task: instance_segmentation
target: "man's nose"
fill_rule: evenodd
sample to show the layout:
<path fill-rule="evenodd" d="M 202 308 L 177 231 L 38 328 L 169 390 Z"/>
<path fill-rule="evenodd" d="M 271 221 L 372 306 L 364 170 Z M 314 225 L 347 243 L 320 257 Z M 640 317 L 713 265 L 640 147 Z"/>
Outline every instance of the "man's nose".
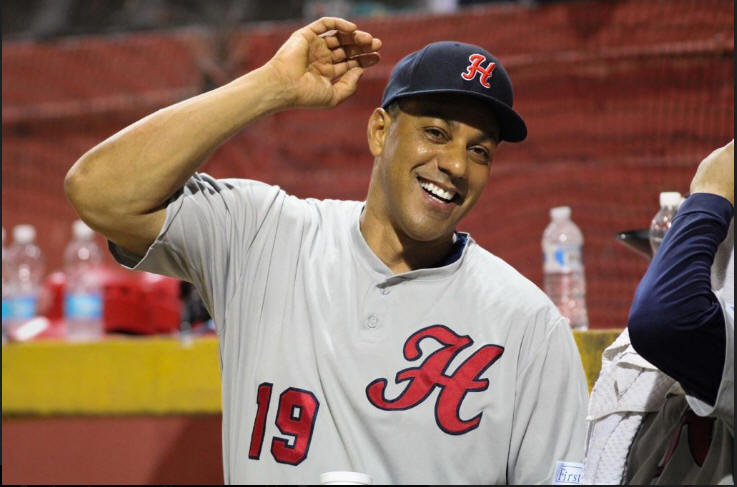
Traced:
<path fill-rule="evenodd" d="M 449 147 L 439 156 L 438 161 L 439 169 L 449 175 L 453 179 L 465 178 L 467 167 L 467 152 L 464 147 Z"/>

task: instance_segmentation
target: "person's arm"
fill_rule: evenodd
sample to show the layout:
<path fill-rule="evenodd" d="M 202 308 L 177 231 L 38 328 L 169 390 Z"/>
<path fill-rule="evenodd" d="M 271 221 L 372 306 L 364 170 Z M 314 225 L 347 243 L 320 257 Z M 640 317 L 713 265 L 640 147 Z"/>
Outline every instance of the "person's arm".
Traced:
<path fill-rule="evenodd" d="M 65 179 L 65 193 L 82 220 L 109 240 L 132 254 L 142 256 L 158 235 L 165 218 L 164 202 L 182 186 L 217 147 L 252 121 L 279 110 L 300 107 L 317 108 L 334 107 L 353 93 L 364 68 L 376 63 L 381 42 L 367 33 L 356 30 L 356 24 L 337 18 L 323 18 L 294 32 L 271 59 L 263 66 L 221 87 L 160 110 L 123 129 L 87 152 L 71 167 Z"/>
<path fill-rule="evenodd" d="M 636 291 L 628 320 L 629 335 L 633 345 L 639 354 L 678 381 L 687 392 L 711 404 L 715 402 L 720 383 L 725 357 L 725 336 L 723 311 L 711 289 L 710 269 L 719 244 L 724 239 L 732 217 L 734 196 L 733 141 L 726 146 L 716 150 L 701 163 L 691 184 L 691 196 L 684 202 Z"/>

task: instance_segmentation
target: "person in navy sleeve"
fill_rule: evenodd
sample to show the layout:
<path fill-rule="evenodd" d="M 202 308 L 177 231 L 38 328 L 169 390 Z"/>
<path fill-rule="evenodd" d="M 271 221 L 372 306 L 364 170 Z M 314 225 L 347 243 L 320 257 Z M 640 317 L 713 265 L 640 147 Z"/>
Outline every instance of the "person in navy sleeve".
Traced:
<path fill-rule="evenodd" d="M 588 412 L 589 430 L 583 483 L 670 484 L 733 484 L 734 348 L 734 252 L 733 226 L 734 204 L 734 158 L 732 141 L 713 152 L 700 163 L 690 185 L 690 195 L 681 206 L 635 293 L 626 329 L 603 354 L 601 374 L 592 391 Z"/>

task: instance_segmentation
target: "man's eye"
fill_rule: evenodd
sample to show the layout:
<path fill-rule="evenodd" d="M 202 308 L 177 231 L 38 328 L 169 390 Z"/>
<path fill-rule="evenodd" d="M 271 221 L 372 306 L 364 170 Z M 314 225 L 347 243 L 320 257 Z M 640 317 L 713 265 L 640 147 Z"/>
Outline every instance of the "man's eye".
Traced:
<path fill-rule="evenodd" d="M 480 160 L 487 161 L 490 159 L 489 153 L 485 148 L 481 147 L 473 147 L 470 149 L 474 156 L 475 157 Z"/>
<path fill-rule="evenodd" d="M 433 127 L 427 127 L 424 129 L 426 134 L 433 140 L 438 141 L 443 141 L 447 139 L 445 133 L 441 130 L 437 128 Z"/>

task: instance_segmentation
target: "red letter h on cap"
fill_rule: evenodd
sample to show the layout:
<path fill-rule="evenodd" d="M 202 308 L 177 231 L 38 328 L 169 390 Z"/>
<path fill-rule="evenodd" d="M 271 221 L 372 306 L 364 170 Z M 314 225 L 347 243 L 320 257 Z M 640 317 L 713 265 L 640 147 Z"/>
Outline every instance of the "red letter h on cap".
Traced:
<path fill-rule="evenodd" d="M 490 62 L 486 68 L 481 68 L 481 63 L 486 60 L 485 56 L 478 54 L 473 54 L 468 58 L 471 63 L 467 68 L 467 71 L 461 74 L 464 80 L 474 80 L 476 74 L 479 73 L 479 80 L 482 86 L 486 88 L 490 87 L 488 80 L 491 76 L 496 65 L 494 62 Z"/>

